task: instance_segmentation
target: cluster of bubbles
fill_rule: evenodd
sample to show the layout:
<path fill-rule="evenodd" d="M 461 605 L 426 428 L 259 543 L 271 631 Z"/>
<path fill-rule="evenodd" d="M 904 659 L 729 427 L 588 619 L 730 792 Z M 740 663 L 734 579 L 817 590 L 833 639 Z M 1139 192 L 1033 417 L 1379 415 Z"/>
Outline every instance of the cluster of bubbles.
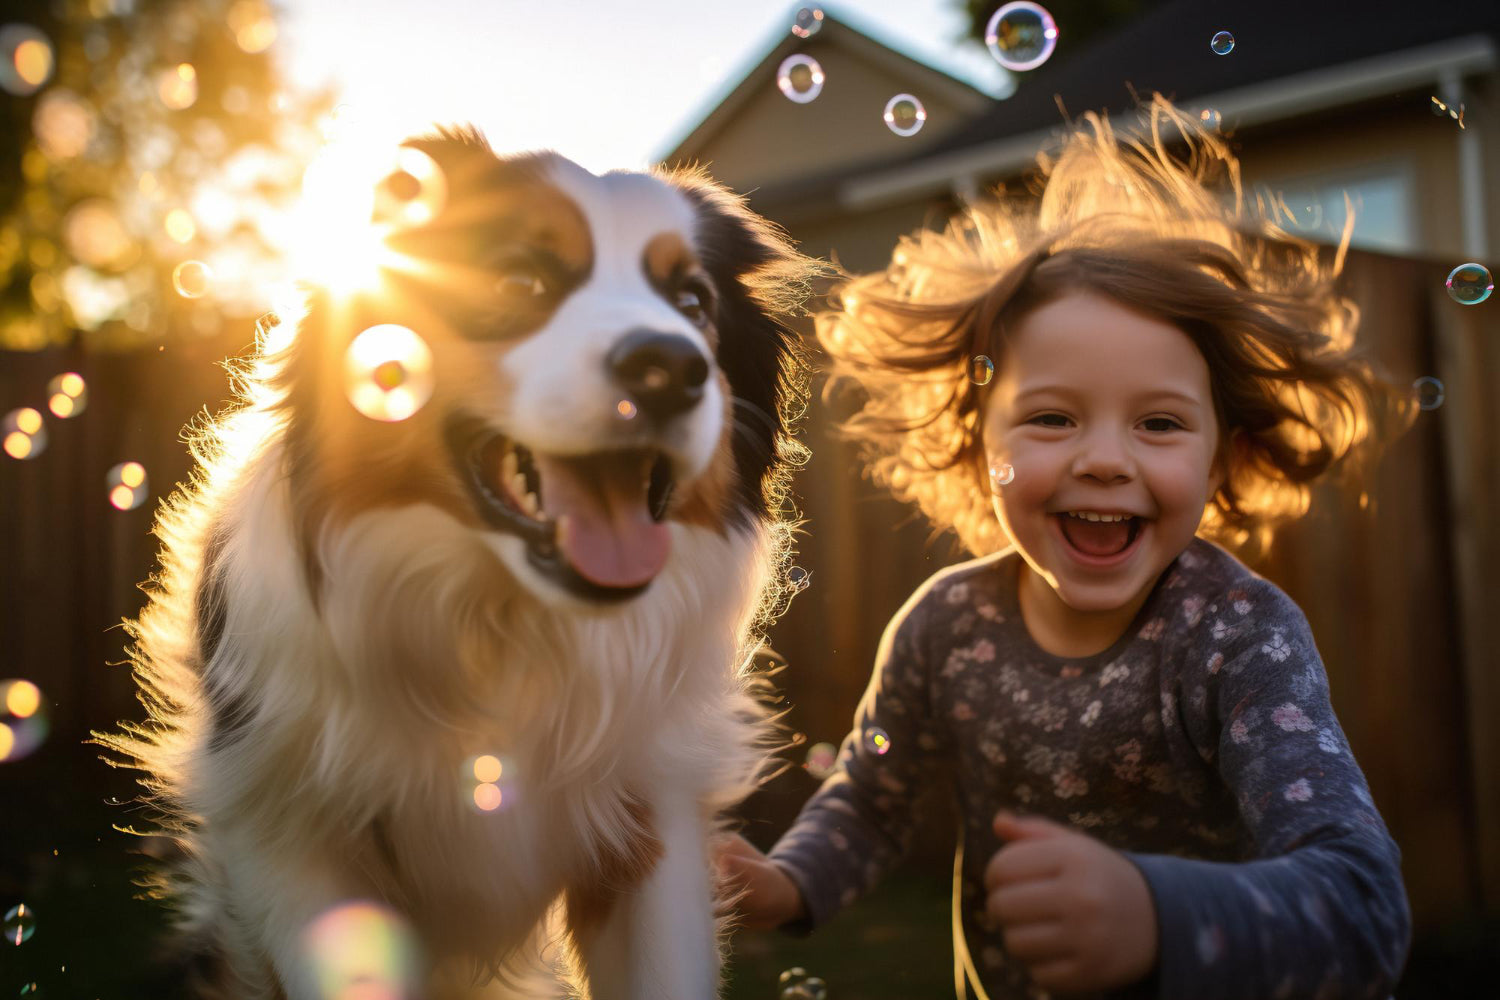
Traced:
<path fill-rule="evenodd" d="M 85 381 L 77 372 L 68 372 L 55 376 L 47 385 L 48 408 L 58 419 L 68 419 L 78 416 L 86 408 L 88 400 L 87 386 Z"/>
<path fill-rule="evenodd" d="M 1441 406 L 1445 398 L 1445 390 L 1442 382 L 1436 378 L 1429 376 L 1424 376 L 1415 380 L 1411 388 L 1421 410 L 1426 411 L 1435 410 Z"/>
<path fill-rule="evenodd" d="M 506 803 L 501 781 L 505 773 L 504 764 L 498 756 L 485 754 L 468 759 L 463 770 L 466 800 L 472 803 L 473 808 L 482 813 L 494 813 Z"/>
<path fill-rule="evenodd" d="M 115 509 L 123 511 L 136 509 L 147 499 L 149 492 L 146 470 L 140 462 L 128 461 L 111 467 L 106 476 L 106 481 L 108 501 Z"/>
<path fill-rule="evenodd" d="M 824 780 L 833 774 L 836 768 L 838 751 L 834 745 L 828 742 L 819 742 L 811 745 L 807 751 L 804 766 L 810 776 L 819 781 Z"/>
<path fill-rule="evenodd" d="M 985 27 L 985 43 L 994 58 L 1008 70 L 1019 72 L 1035 69 L 1047 61 L 1055 49 L 1059 31 L 1052 16 L 1042 5 L 1024 0 L 1003 4 L 993 15 Z"/>
<path fill-rule="evenodd" d="M 24 460 L 37 457 L 47 447 L 48 437 L 41 413 L 32 407 L 22 407 L 10 411 L 0 423 L 0 447 L 13 459 Z"/>
<path fill-rule="evenodd" d="M 1013 466 L 1007 463 L 994 463 L 989 468 L 989 480 L 992 493 L 999 495 L 1004 487 L 1013 482 L 1015 474 Z"/>
<path fill-rule="evenodd" d="M 1235 37 L 1229 31 L 1218 31 L 1212 37 L 1210 41 L 1211 50 L 1218 55 L 1229 55 L 1235 47 Z"/>
<path fill-rule="evenodd" d="M 419 960 L 416 939 L 407 922 L 387 906 L 369 901 L 355 901 L 337 905 L 315 918 L 302 933 L 303 952 L 322 1000 L 407 1000 L 418 995 Z"/>
<path fill-rule="evenodd" d="M 870 751 L 878 755 L 882 756 L 888 753 L 891 747 L 891 740 L 887 732 L 879 726 L 870 726 L 865 729 L 863 735 L 865 747 Z"/>
<path fill-rule="evenodd" d="M 19 760 L 34 752 L 45 740 L 50 728 L 46 705 L 39 688 L 32 681 L 21 679 L 0 681 L 0 762 Z"/>
<path fill-rule="evenodd" d="M 397 422 L 412 416 L 429 400 L 434 390 L 433 355 L 425 341 L 409 328 L 394 324 L 379 324 L 362 331 L 347 347 L 344 361 L 345 391 L 352 405 L 366 417 L 385 422 Z"/>
<path fill-rule="evenodd" d="M 1470 262 L 1454 268 L 1447 277 L 1445 285 L 1448 295 L 1455 301 L 1464 305 L 1476 305 L 1488 300 L 1493 290 L 1493 280 L 1491 272 L 1481 264 Z"/>
<path fill-rule="evenodd" d="M 779 1000 L 827 1000 L 828 994 L 827 985 L 823 979 L 809 975 L 803 967 L 793 967 L 782 972 L 778 978 Z"/>

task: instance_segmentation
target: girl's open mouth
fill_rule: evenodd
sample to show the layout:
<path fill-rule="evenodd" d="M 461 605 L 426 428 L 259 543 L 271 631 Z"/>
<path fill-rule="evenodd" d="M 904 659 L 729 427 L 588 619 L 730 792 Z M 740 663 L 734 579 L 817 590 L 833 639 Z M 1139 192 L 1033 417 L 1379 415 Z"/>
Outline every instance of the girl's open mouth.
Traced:
<path fill-rule="evenodd" d="M 1079 563 L 1096 569 L 1113 566 L 1128 559 L 1138 546 L 1148 521 L 1140 517 L 1131 517 L 1117 521 L 1091 521 L 1066 513 L 1048 514 L 1063 548 Z"/>

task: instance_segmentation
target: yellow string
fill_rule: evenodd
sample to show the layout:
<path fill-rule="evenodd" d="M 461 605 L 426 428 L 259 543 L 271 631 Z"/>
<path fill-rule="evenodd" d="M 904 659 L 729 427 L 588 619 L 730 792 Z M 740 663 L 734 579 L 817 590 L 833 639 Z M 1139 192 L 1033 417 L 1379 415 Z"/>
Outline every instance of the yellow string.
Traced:
<path fill-rule="evenodd" d="M 963 831 L 960 827 L 956 845 L 951 897 L 952 929 L 954 956 L 954 981 L 957 1000 L 966 1000 L 965 979 L 966 974 L 978 1000 L 990 1000 L 982 986 L 968 950 L 962 922 L 962 888 L 964 841 Z"/>

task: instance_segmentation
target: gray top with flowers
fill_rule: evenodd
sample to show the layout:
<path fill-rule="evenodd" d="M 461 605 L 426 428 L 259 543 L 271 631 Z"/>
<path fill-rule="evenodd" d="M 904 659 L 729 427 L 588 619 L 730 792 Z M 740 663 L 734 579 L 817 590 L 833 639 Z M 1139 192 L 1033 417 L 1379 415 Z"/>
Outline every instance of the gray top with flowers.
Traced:
<path fill-rule="evenodd" d="M 1128 854 L 1150 885 L 1159 923 L 1160 957 L 1150 979 L 1119 994 L 1168 1000 L 1385 997 L 1402 969 L 1411 930 L 1398 856 L 1329 703 L 1327 679 L 1304 614 L 1284 592 L 1211 542 L 1198 538 L 1163 572 L 1135 620 L 1109 650 L 1073 660 L 1050 655 L 1032 641 L 1021 618 L 1016 591 L 1020 556 L 1011 550 L 939 571 L 916 592 L 886 628 L 874 672 L 837 767 L 770 855 L 800 887 L 814 927 L 872 887 L 909 845 L 917 795 L 945 770 L 954 775 L 964 849 L 960 903 L 968 952 L 985 991 L 992 999 L 1042 996 L 984 915 L 983 867 L 1001 845 L 990 825 L 998 809 L 1037 814 L 1071 825 Z M 864 737 L 877 727 L 889 735 L 887 745 Z"/>

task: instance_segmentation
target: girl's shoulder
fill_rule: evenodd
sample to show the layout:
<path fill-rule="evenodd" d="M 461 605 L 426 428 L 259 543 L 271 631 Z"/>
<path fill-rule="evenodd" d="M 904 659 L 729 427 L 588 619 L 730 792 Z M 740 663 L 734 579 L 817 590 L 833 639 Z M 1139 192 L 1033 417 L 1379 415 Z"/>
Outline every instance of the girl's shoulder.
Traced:
<path fill-rule="evenodd" d="M 1244 635 L 1253 632 L 1281 629 L 1307 629 L 1305 615 L 1294 599 L 1275 583 L 1252 570 L 1233 554 L 1212 541 L 1196 537 L 1168 570 L 1161 589 L 1164 602 L 1180 613 L 1179 622 L 1190 629 L 1201 624 L 1221 640 L 1228 633 Z"/>

